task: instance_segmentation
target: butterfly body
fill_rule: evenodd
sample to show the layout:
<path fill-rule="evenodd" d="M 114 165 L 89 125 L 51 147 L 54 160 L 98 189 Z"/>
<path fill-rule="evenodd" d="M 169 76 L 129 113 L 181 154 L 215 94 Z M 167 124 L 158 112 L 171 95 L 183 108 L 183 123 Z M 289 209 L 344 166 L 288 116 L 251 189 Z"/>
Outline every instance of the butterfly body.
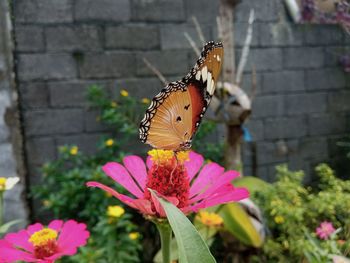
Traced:
<path fill-rule="evenodd" d="M 192 69 L 182 80 L 169 83 L 161 92 L 154 97 L 140 125 L 140 140 L 150 145 L 154 148 L 160 149 L 177 151 L 190 149 L 193 136 L 197 130 L 213 95 L 215 91 L 215 84 L 220 71 L 223 52 L 222 43 L 209 42 L 205 45 L 200 58 Z"/>

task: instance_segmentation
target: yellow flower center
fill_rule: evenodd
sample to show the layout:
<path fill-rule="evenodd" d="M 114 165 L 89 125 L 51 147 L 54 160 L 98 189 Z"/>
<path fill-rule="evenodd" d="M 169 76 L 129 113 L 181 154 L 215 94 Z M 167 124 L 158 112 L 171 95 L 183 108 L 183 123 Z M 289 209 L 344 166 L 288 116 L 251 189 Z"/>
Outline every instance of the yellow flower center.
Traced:
<path fill-rule="evenodd" d="M 186 161 L 189 160 L 189 151 L 182 151 L 175 153 L 175 152 L 171 150 L 154 149 L 149 151 L 148 150 L 148 155 L 151 156 L 151 160 L 157 163 L 166 163 L 173 159 L 175 156 L 176 158 L 176 160 L 181 164 L 182 164 Z"/>
<path fill-rule="evenodd" d="M 280 224 L 284 223 L 285 221 L 284 217 L 279 215 L 277 216 L 275 216 L 274 219 L 275 223 Z"/>
<path fill-rule="evenodd" d="M 126 97 L 129 95 L 128 91 L 127 91 L 123 89 L 120 91 L 121 96 Z"/>
<path fill-rule="evenodd" d="M 107 214 L 108 216 L 118 218 L 122 216 L 125 212 L 124 208 L 120 206 L 108 206 L 107 210 Z"/>
<path fill-rule="evenodd" d="M 6 183 L 7 179 L 4 177 L 0 177 L 0 191 L 5 191 L 6 189 Z"/>
<path fill-rule="evenodd" d="M 78 147 L 77 146 L 73 146 L 70 150 L 70 154 L 73 155 L 77 155 L 78 151 Z"/>
<path fill-rule="evenodd" d="M 108 139 L 107 141 L 106 139 L 105 145 L 109 147 L 113 145 L 114 144 L 114 140 L 112 139 Z"/>
<path fill-rule="evenodd" d="M 141 100 L 143 104 L 149 104 L 150 103 L 150 99 L 146 98 L 144 98 Z"/>
<path fill-rule="evenodd" d="M 45 228 L 41 230 L 36 232 L 30 236 L 29 241 L 31 243 L 36 247 L 46 245 L 49 241 L 56 240 L 56 239 L 58 235 L 57 231 L 54 230 L 49 228 Z"/>
<path fill-rule="evenodd" d="M 223 224 L 223 220 L 219 215 L 215 213 L 211 213 L 206 211 L 200 211 L 197 217 L 202 224 L 209 226 L 218 226 L 222 224 Z"/>
<path fill-rule="evenodd" d="M 141 235 L 137 232 L 132 232 L 129 234 L 129 238 L 133 240 L 135 240 L 139 238 L 140 236 Z"/>

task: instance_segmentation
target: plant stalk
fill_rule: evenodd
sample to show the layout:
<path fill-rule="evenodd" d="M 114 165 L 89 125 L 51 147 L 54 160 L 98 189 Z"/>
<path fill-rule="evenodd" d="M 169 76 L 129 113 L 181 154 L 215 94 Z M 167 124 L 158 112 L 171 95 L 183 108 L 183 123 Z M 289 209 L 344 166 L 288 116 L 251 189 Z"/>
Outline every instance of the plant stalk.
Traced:
<path fill-rule="evenodd" d="M 3 195 L 4 191 L 0 191 L 0 228 L 3 224 L 3 220 L 4 214 L 3 208 L 4 210 L 4 204 Z"/>
<path fill-rule="evenodd" d="M 156 223 L 157 228 L 159 232 L 161 241 L 161 249 L 162 253 L 163 263 L 170 263 L 171 261 L 171 249 L 170 249 L 172 234 L 172 230 L 169 224 L 160 223 Z"/>

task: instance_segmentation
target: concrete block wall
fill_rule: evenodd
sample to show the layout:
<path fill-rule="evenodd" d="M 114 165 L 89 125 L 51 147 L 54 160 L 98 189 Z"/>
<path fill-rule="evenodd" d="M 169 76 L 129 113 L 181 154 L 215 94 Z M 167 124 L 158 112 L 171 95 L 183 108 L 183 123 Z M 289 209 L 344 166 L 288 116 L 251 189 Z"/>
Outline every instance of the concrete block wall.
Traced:
<path fill-rule="evenodd" d="M 84 150 L 92 153 L 97 136 L 108 132 L 106 127 L 94 123 L 95 113 L 87 109 L 84 97 L 86 87 L 92 84 L 102 84 L 113 97 L 123 88 L 128 89 L 132 95 L 143 97 L 154 94 L 163 87 L 141 60 L 145 57 L 161 70 L 170 81 L 186 74 L 194 62 L 195 57 L 182 32 L 187 31 L 198 41 L 191 19 L 192 14 L 197 17 L 208 40 L 217 38 L 216 17 L 218 10 L 218 1 L 192 0 L 97 0 L 16 0 L 13 7 L 15 23 L 16 59 L 18 81 L 26 142 L 26 151 L 30 176 L 34 182 L 39 174 L 37 169 L 44 162 L 57 156 L 57 146 L 66 143 L 76 143 Z M 349 133 L 350 87 L 349 78 L 337 64 L 338 55 L 345 52 L 349 38 L 338 26 L 324 25 L 303 25 L 291 23 L 282 0 L 245 0 L 238 6 L 235 16 L 235 33 L 238 55 L 244 40 L 250 8 L 255 8 L 257 18 L 254 27 L 252 49 L 245 72 L 243 88 L 250 91 L 250 74 L 253 63 L 257 70 L 258 88 L 251 118 L 247 124 L 256 144 L 257 175 L 266 179 L 273 179 L 273 167 L 278 163 L 287 162 L 294 168 L 308 169 L 316 162 L 331 159 L 330 148 L 335 139 Z M 250 147 L 246 147 L 244 155 L 246 175 L 252 171 Z"/>

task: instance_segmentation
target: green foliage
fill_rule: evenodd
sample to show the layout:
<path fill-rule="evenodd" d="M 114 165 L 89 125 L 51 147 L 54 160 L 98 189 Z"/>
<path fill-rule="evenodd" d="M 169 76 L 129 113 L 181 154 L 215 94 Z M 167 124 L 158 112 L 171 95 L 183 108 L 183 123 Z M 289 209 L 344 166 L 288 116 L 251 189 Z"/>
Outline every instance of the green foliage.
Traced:
<path fill-rule="evenodd" d="M 266 260 L 282 262 L 299 262 L 304 256 L 304 251 L 312 247 L 309 241 L 305 236 L 305 232 L 313 233 L 319 224 L 323 221 L 331 221 L 335 227 L 342 227 L 346 230 L 339 234 L 339 238 L 347 241 L 350 237 L 348 229 L 350 225 L 349 211 L 350 203 L 350 182 L 336 178 L 331 168 L 325 164 L 321 164 L 316 167 L 316 172 L 319 178 L 320 182 L 318 186 L 314 188 L 304 186 L 302 182 L 305 174 L 301 171 L 293 172 L 288 170 L 286 165 L 277 166 L 278 181 L 254 193 L 254 199 L 259 206 L 263 211 L 270 234 L 263 248 L 264 252 L 264 256 Z"/>

